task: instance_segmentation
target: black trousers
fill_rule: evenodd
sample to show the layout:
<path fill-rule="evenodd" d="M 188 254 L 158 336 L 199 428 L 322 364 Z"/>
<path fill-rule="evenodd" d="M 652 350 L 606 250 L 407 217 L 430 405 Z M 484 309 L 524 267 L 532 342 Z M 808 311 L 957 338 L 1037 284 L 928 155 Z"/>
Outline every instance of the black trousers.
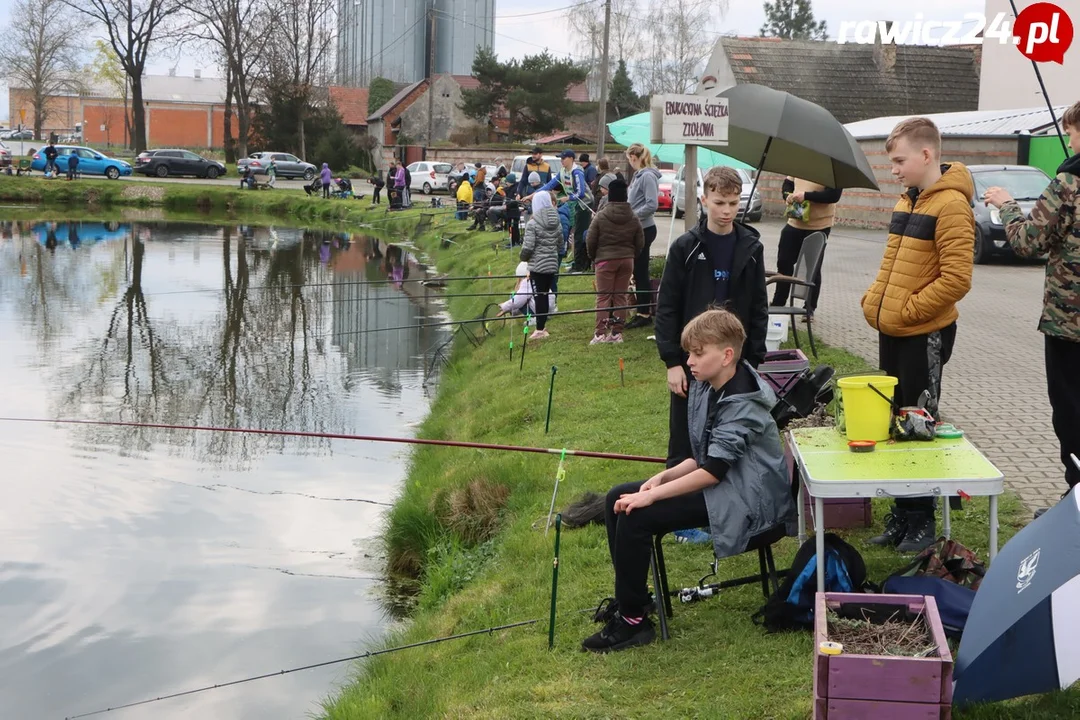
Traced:
<path fill-rule="evenodd" d="M 573 234 L 573 259 L 572 270 L 583 272 L 588 270 L 591 264 L 587 253 L 586 234 L 591 221 L 592 213 L 586 209 L 579 206 L 574 209 Z"/>
<path fill-rule="evenodd" d="M 635 280 L 637 312 L 643 315 L 651 315 L 653 306 L 656 299 L 653 295 L 649 270 L 651 245 L 657 236 L 657 227 L 653 226 L 644 228 L 644 247 L 635 259 L 633 276 Z"/>
<path fill-rule="evenodd" d="M 879 332 L 879 364 L 881 369 L 898 380 L 894 398 L 898 406 L 916 406 L 925 390 L 931 396 L 925 408 L 937 419 L 941 394 L 942 371 L 952 354 L 957 329 L 956 322 L 942 329 L 928 334 L 906 337 L 894 337 Z M 932 497 L 898 498 L 895 505 L 903 511 L 934 511 L 934 501 Z"/>
<path fill-rule="evenodd" d="M 673 393 L 669 393 L 670 397 L 669 412 L 669 441 L 666 467 L 671 468 L 692 456 L 688 422 L 688 399 Z M 688 370 L 684 365 L 683 370 L 688 378 L 692 378 Z"/>
<path fill-rule="evenodd" d="M 533 288 L 536 311 L 536 330 L 544 330 L 545 328 L 549 311 L 549 298 L 548 294 L 551 290 L 555 274 L 534 273 L 530 273 Z"/>
<path fill-rule="evenodd" d="M 637 492 L 643 481 L 619 484 L 608 492 L 605 507 L 605 518 L 610 553 L 615 572 L 615 597 L 621 613 L 628 617 L 641 617 L 650 598 L 647 585 L 653 539 L 655 535 L 693 527 L 707 527 L 709 523 L 708 512 L 702 491 L 658 501 L 649 507 L 637 509 L 628 514 L 614 512 L 614 505 L 621 495 Z M 658 599 L 657 608 L 663 607 Z"/>
<path fill-rule="evenodd" d="M 1052 412 L 1052 423 L 1061 447 L 1060 456 L 1065 468 L 1065 479 L 1071 489 L 1080 481 L 1080 472 L 1072 462 L 1069 454 L 1075 454 L 1080 458 L 1080 343 L 1062 338 L 1045 336 L 1045 359 L 1048 391 Z"/>
<path fill-rule="evenodd" d="M 381 192 L 381 187 L 375 185 L 373 192 L 372 204 L 381 204 L 380 194 Z"/>
<path fill-rule="evenodd" d="M 796 228 L 786 224 L 781 231 L 778 247 L 777 264 L 777 269 L 781 274 L 793 276 L 803 242 L 807 236 L 816 231 Z M 790 283 L 776 282 L 771 306 L 784 306 L 788 304 L 789 294 L 791 287 Z M 806 306 L 809 311 L 813 312 L 816 308 L 820 294 L 821 282 L 821 265 L 812 279 L 814 286 L 811 290 Z M 828 237 L 832 227 L 821 230 Z"/>

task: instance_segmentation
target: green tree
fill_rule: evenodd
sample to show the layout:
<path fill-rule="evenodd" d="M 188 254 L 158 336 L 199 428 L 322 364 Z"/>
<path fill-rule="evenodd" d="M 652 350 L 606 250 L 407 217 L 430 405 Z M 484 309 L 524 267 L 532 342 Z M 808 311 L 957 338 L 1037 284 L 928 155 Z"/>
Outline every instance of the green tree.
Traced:
<path fill-rule="evenodd" d="M 630 115 L 640 112 L 644 109 L 642 100 L 634 90 L 625 60 L 620 59 L 609 89 L 608 104 L 608 115 L 614 119 L 621 119 Z"/>
<path fill-rule="evenodd" d="M 483 121 L 500 108 L 505 108 L 510 118 L 509 134 L 512 140 L 523 136 L 549 134 L 563 127 L 566 118 L 581 113 L 583 104 L 569 100 L 566 96 L 568 87 L 586 80 L 587 69 L 576 67 L 571 60 L 556 60 L 547 52 L 501 63 L 490 49 L 479 48 L 472 67 L 472 74 L 479 82 L 479 88 L 462 91 L 463 100 L 460 107 L 470 117 Z"/>
<path fill-rule="evenodd" d="M 131 138 L 131 118 L 129 110 L 129 88 L 127 75 L 119 60 L 108 43 L 102 39 L 98 39 L 93 42 L 94 52 L 86 73 L 94 82 L 107 88 L 113 93 L 112 97 L 120 98 L 123 106 L 121 113 L 116 112 L 117 108 L 109 105 L 104 109 L 102 120 L 106 128 L 106 145 L 112 144 L 114 130 L 123 133 L 122 144 L 127 147 Z M 123 128 L 118 127 L 116 122 L 118 113 L 122 114 Z"/>
<path fill-rule="evenodd" d="M 764 2 L 764 9 L 766 20 L 760 31 L 762 37 L 773 37 L 802 40 L 827 40 L 826 21 L 815 21 L 810 0 L 774 0 L 774 2 Z"/>
<path fill-rule="evenodd" d="M 373 113 L 393 98 L 396 92 L 394 83 L 387 78 L 377 77 L 370 80 L 369 87 L 368 114 Z"/>

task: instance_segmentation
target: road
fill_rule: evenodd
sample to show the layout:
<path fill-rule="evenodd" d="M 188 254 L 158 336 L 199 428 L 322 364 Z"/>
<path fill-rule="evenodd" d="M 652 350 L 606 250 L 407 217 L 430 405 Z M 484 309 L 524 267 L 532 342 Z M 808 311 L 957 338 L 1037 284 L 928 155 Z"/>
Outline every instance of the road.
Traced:
<path fill-rule="evenodd" d="M 954 354 L 944 370 L 942 410 L 947 419 L 963 428 L 971 439 L 1005 475 L 1008 486 L 1032 509 L 1052 504 L 1066 488 L 1046 393 L 1043 336 L 1035 329 L 1042 307 L 1044 269 L 1041 265 L 996 263 L 975 266 L 972 289 L 959 306 L 958 334 Z M 831 235 L 823 269 L 822 293 L 814 322 L 815 334 L 830 344 L 845 348 L 877 364 L 877 334 L 865 323 L 860 306 L 861 297 L 875 276 L 884 250 L 885 231 L 835 227 Z M 768 219 L 756 225 L 765 243 L 767 267 L 774 267 L 781 222 Z M 667 248 L 667 217 L 662 217 L 653 255 L 664 256 Z"/>

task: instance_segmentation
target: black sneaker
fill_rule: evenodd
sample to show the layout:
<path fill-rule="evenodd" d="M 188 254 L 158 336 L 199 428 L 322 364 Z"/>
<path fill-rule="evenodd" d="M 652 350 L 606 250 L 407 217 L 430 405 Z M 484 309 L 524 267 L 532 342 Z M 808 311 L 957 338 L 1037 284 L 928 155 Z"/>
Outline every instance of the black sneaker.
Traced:
<path fill-rule="evenodd" d="M 598 605 L 594 612 L 592 620 L 597 623 L 606 624 L 612 620 L 618 611 L 618 603 L 614 597 L 605 597 Z M 651 599 L 644 609 L 644 614 L 649 615 L 656 612 L 656 606 L 655 599 Z"/>
<path fill-rule="evenodd" d="M 625 324 L 625 329 L 634 329 L 651 326 L 653 321 L 651 316 L 644 316 L 640 315 L 637 315 Z"/>
<path fill-rule="evenodd" d="M 631 625 L 616 611 L 612 618 L 603 629 L 583 641 L 582 648 L 587 651 L 601 653 L 618 651 L 651 643 L 656 637 L 655 629 L 651 621 L 647 616 L 642 618 L 638 624 Z"/>
<path fill-rule="evenodd" d="M 936 539 L 936 520 L 933 512 L 909 512 L 906 531 L 903 539 L 897 546 L 897 551 L 901 553 L 917 553 L 923 551 L 934 543 Z"/>
<path fill-rule="evenodd" d="M 908 521 L 906 513 L 893 506 L 892 512 L 885 516 L 885 527 L 883 532 L 879 535 L 866 540 L 869 544 L 881 546 L 896 546 L 904 539 L 908 525 Z"/>

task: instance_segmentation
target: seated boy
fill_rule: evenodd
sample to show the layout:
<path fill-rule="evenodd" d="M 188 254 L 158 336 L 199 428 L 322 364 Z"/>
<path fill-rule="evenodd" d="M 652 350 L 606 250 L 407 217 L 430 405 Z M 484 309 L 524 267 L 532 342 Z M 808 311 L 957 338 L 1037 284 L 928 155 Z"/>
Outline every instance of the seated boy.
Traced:
<path fill-rule="evenodd" d="M 608 492 L 605 510 L 609 549 L 615 568 L 615 599 L 601 619 L 607 622 L 602 630 L 583 641 L 583 649 L 595 652 L 615 651 L 650 643 L 656 634 L 645 610 L 651 601 L 647 586 L 653 536 L 688 527 L 709 527 L 717 558 L 744 553 L 752 537 L 793 517 L 794 506 L 779 433 L 771 414 L 776 395 L 747 362 L 740 360 L 746 334 L 737 316 L 727 310 L 710 309 L 690 320 L 681 334 L 681 346 L 690 354 L 687 362 L 693 377 L 689 387 L 688 410 L 692 457 L 642 482 L 620 484 Z"/>

